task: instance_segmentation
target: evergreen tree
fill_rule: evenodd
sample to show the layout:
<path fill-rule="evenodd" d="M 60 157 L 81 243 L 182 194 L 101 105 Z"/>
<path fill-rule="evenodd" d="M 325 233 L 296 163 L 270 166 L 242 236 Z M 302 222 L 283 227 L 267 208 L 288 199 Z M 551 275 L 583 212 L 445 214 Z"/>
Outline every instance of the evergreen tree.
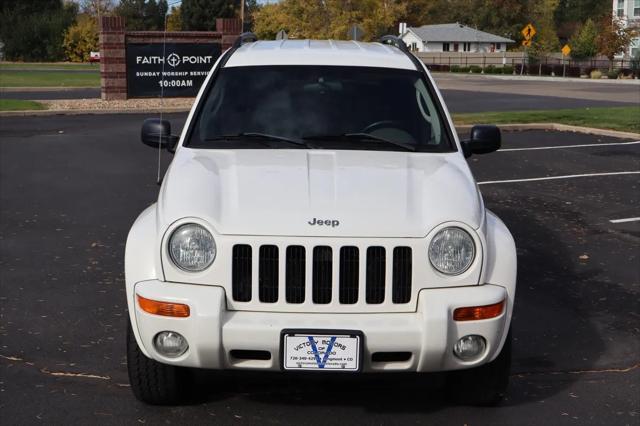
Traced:
<path fill-rule="evenodd" d="M 532 48 L 530 52 L 533 57 L 542 57 L 551 52 L 558 51 L 560 47 L 555 24 L 554 15 L 560 0 L 531 0 L 530 12 L 532 16 L 532 21 L 537 32 L 532 41 Z"/>
<path fill-rule="evenodd" d="M 125 18 L 127 30 L 138 30 L 159 31 L 164 29 L 165 16 L 168 9 L 168 4 L 166 0 L 134 0 L 121 0 L 119 5 L 114 9 L 114 13 Z"/>
<path fill-rule="evenodd" d="M 569 42 L 571 49 L 571 57 L 579 60 L 594 57 L 598 52 L 596 41 L 598 33 L 595 23 L 589 18 L 584 24 L 579 27 L 571 38 Z"/>
<path fill-rule="evenodd" d="M 229 18 L 238 16 L 237 12 L 240 2 L 236 0 L 183 0 L 181 4 L 182 24 L 182 29 L 193 31 L 211 31 L 215 30 L 215 22 L 216 18 Z"/>
<path fill-rule="evenodd" d="M 74 23 L 78 12 L 78 6 L 74 3 L 65 3 L 61 0 L 3 0 L 0 4 L 0 39 L 5 44 L 4 49 L 5 57 L 10 60 L 41 61 L 54 61 L 63 59 L 64 55 L 63 44 L 64 34 L 67 28 Z"/>

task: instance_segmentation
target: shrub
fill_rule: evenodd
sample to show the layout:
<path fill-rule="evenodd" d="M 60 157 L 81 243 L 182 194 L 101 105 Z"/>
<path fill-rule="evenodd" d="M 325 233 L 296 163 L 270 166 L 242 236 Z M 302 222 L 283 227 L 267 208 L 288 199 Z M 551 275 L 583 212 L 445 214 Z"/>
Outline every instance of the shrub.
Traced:
<path fill-rule="evenodd" d="M 619 70 L 611 70 L 607 72 L 607 75 L 608 79 L 617 79 L 621 73 L 621 71 Z"/>
<path fill-rule="evenodd" d="M 481 73 L 482 69 L 482 67 L 476 65 L 473 65 L 469 66 L 469 71 L 472 73 Z"/>
<path fill-rule="evenodd" d="M 453 65 L 450 67 L 450 71 L 453 72 L 460 72 L 460 66 L 458 65 Z"/>
<path fill-rule="evenodd" d="M 545 76 L 549 76 L 552 74 L 553 70 L 553 66 L 551 65 L 546 64 L 542 64 L 539 69 L 540 74 Z"/>
<path fill-rule="evenodd" d="M 596 69 L 597 70 L 592 70 L 590 73 L 590 78 L 593 79 L 600 79 L 602 76 L 602 72 Z"/>
<path fill-rule="evenodd" d="M 488 65 L 490 66 L 486 66 L 483 71 L 487 74 L 497 74 L 499 71 L 500 70 L 493 65 Z"/>
<path fill-rule="evenodd" d="M 462 66 L 460 67 L 459 68 L 459 72 L 466 73 L 470 72 L 470 67 L 466 66 Z"/>
<path fill-rule="evenodd" d="M 501 69 L 502 73 L 503 74 L 507 74 L 505 75 L 513 74 L 514 70 L 514 67 L 512 66 L 506 65 Z"/>

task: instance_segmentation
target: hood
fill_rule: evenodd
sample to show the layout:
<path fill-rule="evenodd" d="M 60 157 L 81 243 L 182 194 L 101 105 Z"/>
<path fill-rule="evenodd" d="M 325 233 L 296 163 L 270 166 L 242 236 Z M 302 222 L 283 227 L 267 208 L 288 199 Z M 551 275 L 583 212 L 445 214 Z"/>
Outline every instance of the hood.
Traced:
<path fill-rule="evenodd" d="M 158 201 L 160 221 L 166 226 L 184 217 L 197 217 L 209 222 L 217 233 L 237 235 L 377 237 L 423 237 L 438 224 L 450 221 L 459 221 L 478 229 L 483 218 L 482 200 L 465 160 L 459 153 L 442 154 L 369 151 L 279 150 L 215 150 L 180 148 L 165 177 Z"/>

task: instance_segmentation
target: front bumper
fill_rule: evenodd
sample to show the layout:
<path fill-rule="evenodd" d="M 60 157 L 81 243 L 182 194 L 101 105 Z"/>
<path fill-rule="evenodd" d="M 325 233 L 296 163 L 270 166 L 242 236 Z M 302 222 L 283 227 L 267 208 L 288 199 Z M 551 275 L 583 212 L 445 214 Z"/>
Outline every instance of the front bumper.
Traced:
<path fill-rule="evenodd" d="M 477 321 L 455 322 L 452 318 L 453 310 L 459 307 L 490 305 L 508 299 L 506 288 L 496 285 L 489 285 L 421 290 L 415 313 L 281 313 L 238 311 L 227 310 L 225 293 L 222 287 L 172 283 L 151 280 L 139 282 L 134 287 L 135 293 L 148 299 L 189 304 L 191 315 L 187 318 L 176 318 L 153 315 L 142 311 L 131 294 L 129 301 L 134 331 L 141 350 L 149 357 L 163 363 L 188 367 L 215 369 L 241 369 L 280 370 L 280 343 L 282 329 L 358 330 L 364 333 L 363 371 L 404 371 L 427 372 L 463 369 L 486 363 L 494 359 L 500 352 L 508 327 L 510 307 L 506 307 L 501 315 L 495 318 Z M 174 359 L 165 358 L 155 351 L 152 341 L 155 335 L 162 331 L 175 331 L 183 335 L 189 343 L 189 349 L 184 355 Z M 461 361 L 453 355 L 453 346 L 458 339 L 469 334 L 481 335 L 486 339 L 487 348 L 483 356 L 471 362 Z M 372 355 L 379 352 L 411 352 L 411 357 L 407 361 L 373 362 Z M 266 351 L 271 354 L 271 359 L 237 359 L 231 356 L 231 350 Z"/>

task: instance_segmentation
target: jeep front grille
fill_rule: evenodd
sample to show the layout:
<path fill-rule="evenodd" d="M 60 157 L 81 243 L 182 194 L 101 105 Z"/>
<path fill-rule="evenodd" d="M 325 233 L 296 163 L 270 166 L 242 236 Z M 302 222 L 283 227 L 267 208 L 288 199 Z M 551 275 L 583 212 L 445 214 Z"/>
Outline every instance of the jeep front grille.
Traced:
<path fill-rule="evenodd" d="M 260 302 L 269 303 L 275 303 L 278 299 L 278 286 L 279 282 L 278 277 L 278 269 L 279 265 L 278 252 L 278 247 L 273 245 L 262 245 L 259 250 L 259 298 Z"/>
<path fill-rule="evenodd" d="M 313 304 L 320 305 L 328 304 L 335 300 L 342 305 L 352 305 L 363 302 L 359 298 L 362 272 L 364 272 L 364 301 L 368 305 L 378 305 L 384 303 L 405 304 L 410 302 L 412 293 L 412 247 L 399 246 L 393 248 L 391 264 L 387 265 L 387 251 L 386 247 L 372 246 L 362 250 L 355 246 L 335 247 L 320 245 L 311 248 L 311 271 L 307 274 L 307 250 L 304 246 L 294 245 L 279 248 L 275 245 L 261 245 L 252 250 L 251 246 L 244 244 L 235 244 L 232 251 L 232 299 L 237 302 L 252 302 L 253 258 L 253 252 L 258 252 L 257 264 L 258 268 L 258 299 L 260 303 L 271 304 L 278 303 L 279 286 L 284 284 L 286 304 L 303 304 L 309 296 L 305 294 L 306 280 L 311 279 L 311 300 Z M 386 285 L 392 285 L 391 300 L 385 300 Z M 392 269 L 391 282 L 387 283 L 387 267 Z M 338 284 L 337 294 L 333 294 L 334 282 L 336 275 Z M 280 262 L 285 262 L 282 275 Z M 334 249 L 337 256 L 334 263 Z"/>
<path fill-rule="evenodd" d="M 359 285 L 359 250 L 357 247 L 349 246 L 345 246 L 340 249 L 340 287 L 340 296 L 339 300 L 341 304 L 352 304 L 357 303 L 358 299 Z"/>
<path fill-rule="evenodd" d="M 233 281 L 233 299 L 237 301 L 247 302 L 251 300 L 252 292 L 252 248 L 248 245 L 234 245 L 233 250 L 232 281 Z"/>
<path fill-rule="evenodd" d="M 306 252 L 304 246 L 292 246 L 294 245 L 286 247 L 286 275 L 285 279 L 286 287 L 286 303 L 298 304 L 303 303 L 305 299 L 306 256 Z"/>

